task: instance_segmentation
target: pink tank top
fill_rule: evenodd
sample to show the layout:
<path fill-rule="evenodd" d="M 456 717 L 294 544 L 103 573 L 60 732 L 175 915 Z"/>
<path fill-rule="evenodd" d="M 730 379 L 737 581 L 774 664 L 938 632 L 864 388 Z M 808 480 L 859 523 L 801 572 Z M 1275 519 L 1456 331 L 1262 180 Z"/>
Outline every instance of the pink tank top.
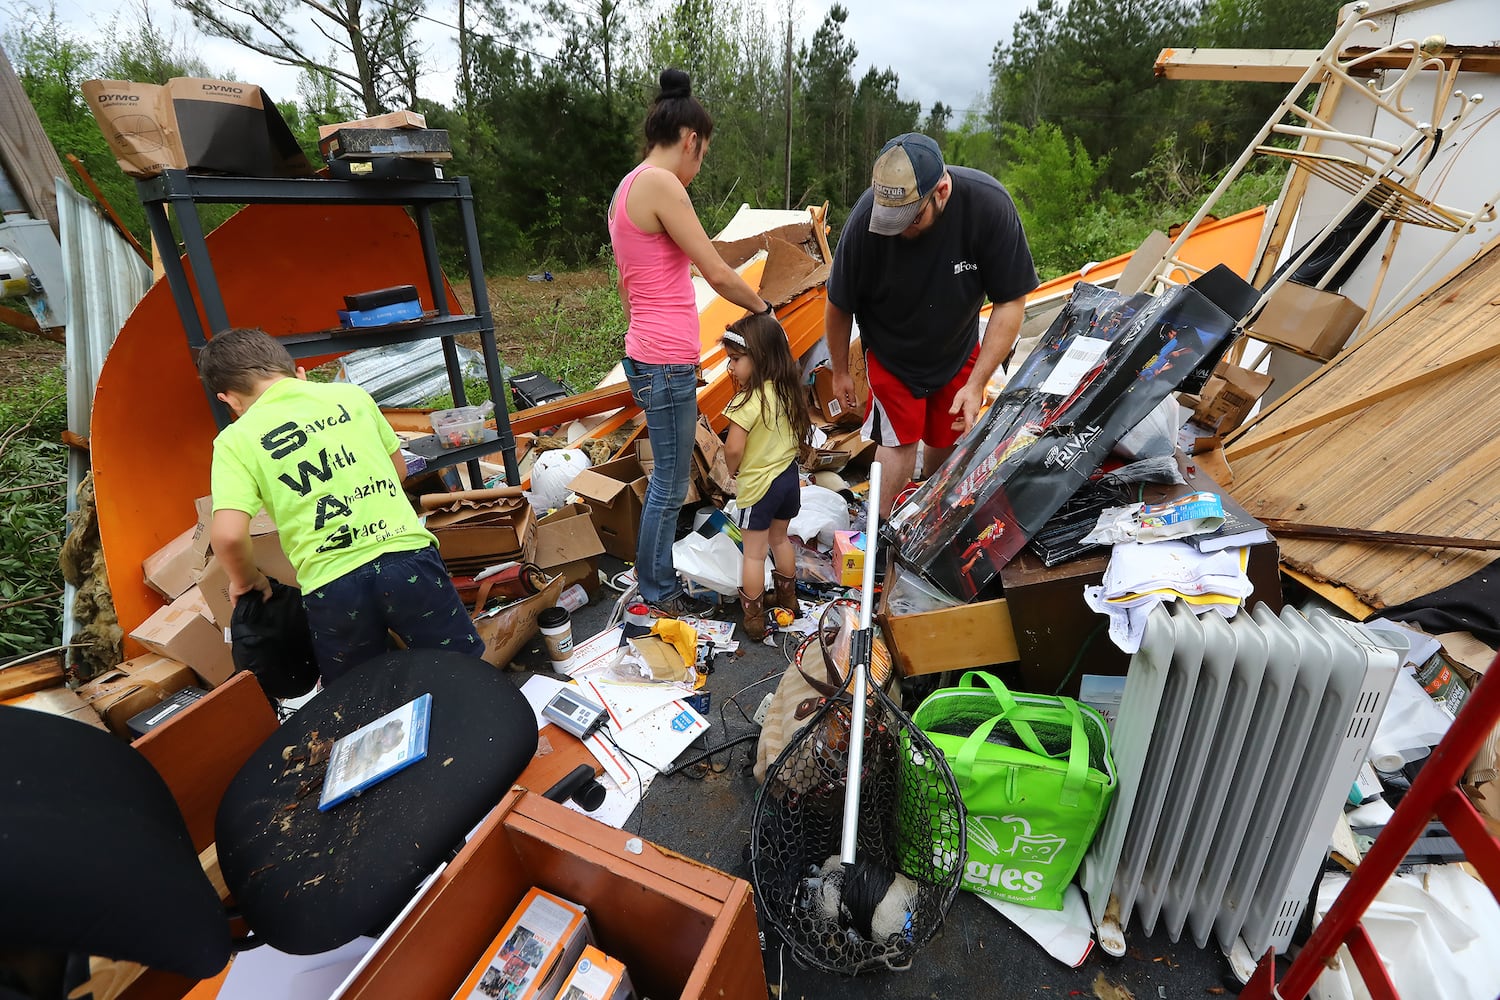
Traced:
<path fill-rule="evenodd" d="M 697 364 L 700 360 L 699 320 L 690 269 L 691 260 L 667 233 L 645 233 L 634 224 L 626 210 L 626 200 L 635 178 L 649 166 L 643 163 L 627 174 L 618 187 L 613 201 L 614 211 L 608 227 L 620 277 L 620 284 L 629 306 L 630 319 L 626 339 L 626 355 L 637 361 L 650 364 Z"/>

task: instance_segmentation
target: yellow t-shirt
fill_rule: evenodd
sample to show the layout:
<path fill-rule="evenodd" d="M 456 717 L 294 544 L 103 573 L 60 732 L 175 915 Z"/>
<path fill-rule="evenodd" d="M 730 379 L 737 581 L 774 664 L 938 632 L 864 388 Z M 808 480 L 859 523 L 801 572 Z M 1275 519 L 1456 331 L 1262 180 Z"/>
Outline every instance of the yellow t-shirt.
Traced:
<path fill-rule="evenodd" d="M 400 487 L 390 457 L 400 442 L 367 391 L 347 383 L 312 383 L 289 377 L 272 384 L 240 417 L 215 438 L 211 477 L 214 510 L 239 510 L 253 516 L 263 505 L 277 526 L 284 551 L 294 567 L 302 590 L 310 591 L 348 573 L 384 553 L 420 549 L 436 543 L 435 537 L 425 529 Z"/>
<path fill-rule="evenodd" d="M 742 402 L 725 409 L 725 417 L 746 430 L 748 438 L 738 474 L 736 503 L 743 510 L 763 498 L 772 483 L 798 456 L 799 444 L 778 397 L 764 382 L 745 395 Z"/>

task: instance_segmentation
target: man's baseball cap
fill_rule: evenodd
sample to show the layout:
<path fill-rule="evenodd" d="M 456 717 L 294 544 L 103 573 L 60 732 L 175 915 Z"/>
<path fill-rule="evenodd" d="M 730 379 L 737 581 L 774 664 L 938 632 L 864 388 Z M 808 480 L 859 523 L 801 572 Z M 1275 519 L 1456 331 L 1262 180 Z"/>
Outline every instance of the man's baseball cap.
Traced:
<path fill-rule="evenodd" d="M 921 210 L 924 200 L 944 176 L 945 164 L 939 147 L 931 138 L 919 133 L 905 133 L 890 140 L 882 149 L 874 164 L 872 175 L 873 203 L 869 226 L 870 233 L 886 236 L 899 235 L 910 226 Z"/>

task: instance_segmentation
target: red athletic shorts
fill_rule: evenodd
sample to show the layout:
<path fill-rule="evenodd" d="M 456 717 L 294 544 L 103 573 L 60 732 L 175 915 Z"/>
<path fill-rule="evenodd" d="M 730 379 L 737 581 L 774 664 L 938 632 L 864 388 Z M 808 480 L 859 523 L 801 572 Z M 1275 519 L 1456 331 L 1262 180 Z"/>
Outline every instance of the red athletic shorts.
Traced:
<path fill-rule="evenodd" d="M 950 415 L 949 409 L 958 390 L 962 388 L 970 376 L 979 352 L 977 345 L 962 367 L 944 387 L 923 398 L 915 398 L 906 384 L 882 366 L 872 353 L 865 355 L 870 394 L 863 435 L 879 445 L 890 447 L 913 444 L 920 440 L 930 447 L 940 449 L 952 446 L 962 433 L 961 415 Z"/>

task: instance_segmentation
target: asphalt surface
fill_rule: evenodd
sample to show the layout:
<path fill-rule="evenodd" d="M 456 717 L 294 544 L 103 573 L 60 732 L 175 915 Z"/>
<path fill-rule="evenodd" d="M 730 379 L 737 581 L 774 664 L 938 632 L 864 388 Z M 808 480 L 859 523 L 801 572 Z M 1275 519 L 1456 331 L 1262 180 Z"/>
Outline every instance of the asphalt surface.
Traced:
<path fill-rule="evenodd" d="M 763 921 L 766 976 L 772 1000 L 841 1000 L 845 998 L 989 998 L 1019 1000 L 1081 996 L 1120 1000 L 1168 1000 L 1237 994 L 1239 987 L 1218 947 L 1200 950 L 1189 939 L 1173 944 L 1160 929 L 1150 937 L 1135 928 L 1127 932 L 1128 954 L 1116 960 L 1096 946 L 1078 969 L 1065 967 L 978 898 L 960 891 L 939 933 L 919 951 L 908 970 L 867 972 L 852 978 L 800 967 Z M 671 776 L 658 777 L 626 827 L 656 843 L 741 878 L 752 880 L 748 856 L 753 805 L 759 787 L 752 772 L 757 743 L 750 739 Z M 742 655 L 719 656 L 708 678 L 710 730 L 679 761 L 759 731 L 750 717 L 786 669 L 794 642 L 785 639 L 776 646 L 741 643 Z M 605 626 L 616 595 L 603 588 L 593 604 L 572 613 L 574 640 L 595 634 Z M 539 635 L 516 659 L 530 670 L 551 673 Z M 604 556 L 606 573 L 624 567 Z M 907 711 L 916 706 L 908 686 Z"/>

